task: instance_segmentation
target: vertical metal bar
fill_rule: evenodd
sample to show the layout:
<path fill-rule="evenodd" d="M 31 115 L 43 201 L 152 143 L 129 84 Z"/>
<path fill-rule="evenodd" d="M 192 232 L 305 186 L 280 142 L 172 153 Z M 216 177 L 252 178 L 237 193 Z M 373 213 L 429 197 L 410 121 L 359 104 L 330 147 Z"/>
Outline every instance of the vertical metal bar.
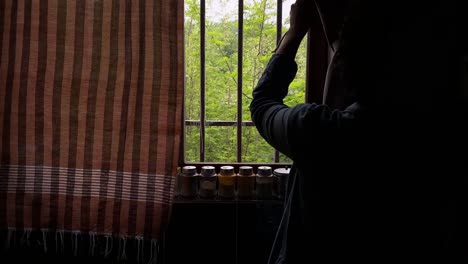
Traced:
<path fill-rule="evenodd" d="M 282 35 L 282 4 L 283 0 L 277 0 L 277 25 L 276 44 L 278 45 L 281 39 Z"/>
<path fill-rule="evenodd" d="M 182 40 L 184 44 L 184 48 L 182 49 L 184 62 L 183 73 L 184 78 L 183 85 L 182 93 L 183 99 L 182 115 L 181 120 L 181 125 L 182 131 L 180 141 L 181 142 L 179 150 L 179 161 L 178 166 L 182 166 L 186 161 L 186 157 L 185 152 L 186 143 L 187 127 L 185 123 L 186 117 L 186 99 L 185 101 L 186 95 L 186 53 L 186 47 L 185 42 L 186 44 L 185 23 L 185 1 L 184 4 L 184 34 L 182 34 Z"/>
<path fill-rule="evenodd" d="M 206 4 L 205 0 L 200 0 L 200 99 L 200 131 L 200 161 L 203 162 L 205 161 L 205 91 L 205 76 L 206 78 L 205 71 L 205 50 L 206 46 L 205 39 L 205 14 Z"/>
<path fill-rule="evenodd" d="M 186 44 L 184 44 L 183 54 L 184 62 L 183 72 L 184 80 L 184 86 L 182 90 L 183 98 L 183 102 L 181 124 L 182 130 L 180 142 L 179 163 L 178 165 L 180 166 L 186 162 L 186 153 L 185 155 L 186 143 L 187 131 L 188 127 L 186 124 L 186 105 L 187 101 L 185 100 L 186 96 L 186 66 L 185 68 L 186 62 L 186 58 L 185 45 Z M 183 34 L 184 38 L 183 41 L 185 42 L 185 34 Z M 184 26 L 185 28 L 185 23 Z"/>
<path fill-rule="evenodd" d="M 277 0 L 277 20 L 276 24 L 277 28 L 276 37 L 276 45 L 278 46 L 280 41 L 282 37 L 282 24 L 283 26 L 282 19 L 282 0 Z M 280 159 L 279 151 L 275 149 L 274 154 L 274 161 L 275 163 L 279 163 Z"/>
<path fill-rule="evenodd" d="M 238 63 L 238 91 L 237 100 L 238 98 L 237 111 L 237 162 L 242 162 L 242 105 L 243 73 L 243 20 L 244 0 L 238 0 Z M 239 241 L 238 237 L 239 229 L 239 215 L 238 206 L 236 203 L 235 220 L 235 257 L 235 264 L 238 264 L 238 253 Z"/>
<path fill-rule="evenodd" d="M 238 92 L 237 99 L 238 97 L 237 112 L 237 162 L 242 162 L 242 103 L 243 75 L 242 77 L 243 69 L 243 10 L 244 0 L 239 0 L 238 3 L 239 4 L 238 9 L 238 33 L 239 31 L 238 40 Z"/>

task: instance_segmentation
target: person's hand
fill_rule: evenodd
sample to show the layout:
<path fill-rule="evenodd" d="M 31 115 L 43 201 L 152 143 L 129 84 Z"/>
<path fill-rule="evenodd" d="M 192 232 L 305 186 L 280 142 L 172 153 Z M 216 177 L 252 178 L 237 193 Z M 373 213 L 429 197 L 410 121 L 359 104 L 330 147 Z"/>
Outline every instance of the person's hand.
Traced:
<path fill-rule="evenodd" d="M 281 42 L 275 51 L 277 55 L 278 54 L 283 54 L 289 56 L 293 58 L 295 57 L 300 44 L 302 40 L 309 30 L 313 22 L 313 16 L 317 15 L 316 8 L 314 0 L 298 0 L 291 6 L 290 15 L 290 28 L 283 37 Z"/>
<path fill-rule="evenodd" d="M 289 33 L 295 37 L 302 39 L 306 34 L 311 26 L 313 20 L 313 16 L 317 14 L 315 10 L 316 8 L 314 0 L 296 0 L 296 2 L 291 5 L 290 14 L 290 26 Z"/>

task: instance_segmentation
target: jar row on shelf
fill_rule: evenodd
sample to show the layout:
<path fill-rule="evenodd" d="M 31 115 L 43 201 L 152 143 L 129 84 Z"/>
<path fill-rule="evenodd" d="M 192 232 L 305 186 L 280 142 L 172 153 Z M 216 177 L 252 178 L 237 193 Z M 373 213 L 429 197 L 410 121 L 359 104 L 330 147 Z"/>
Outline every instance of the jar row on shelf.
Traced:
<path fill-rule="evenodd" d="M 252 166 L 240 166 L 238 172 L 236 173 L 233 166 L 221 166 L 218 173 L 214 166 L 202 166 L 199 174 L 196 166 L 183 166 L 180 171 L 177 178 L 176 193 L 179 197 L 189 199 L 201 198 L 204 199 L 232 199 L 251 200 L 255 199 L 259 200 L 284 199 L 287 187 L 287 184 L 290 168 L 278 168 L 273 171 L 271 167 L 267 166 L 258 166 L 255 174 Z"/>

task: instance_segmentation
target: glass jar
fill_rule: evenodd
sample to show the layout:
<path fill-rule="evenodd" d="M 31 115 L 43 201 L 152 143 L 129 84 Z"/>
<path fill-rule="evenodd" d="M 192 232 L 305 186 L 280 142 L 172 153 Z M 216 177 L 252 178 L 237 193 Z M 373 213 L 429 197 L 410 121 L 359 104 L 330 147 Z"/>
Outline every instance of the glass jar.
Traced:
<path fill-rule="evenodd" d="M 215 171 L 215 167 L 211 166 L 203 166 L 201 169 L 200 181 L 199 194 L 201 198 L 210 199 L 214 198 L 216 196 L 216 192 L 217 176 Z"/>
<path fill-rule="evenodd" d="M 267 200 L 272 199 L 273 183 L 273 181 L 272 168 L 268 166 L 259 166 L 257 171 L 256 180 L 256 193 L 257 199 L 263 200 Z"/>
<path fill-rule="evenodd" d="M 220 169 L 220 173 L 218 177 L 219 186 L 218 191 L 218 197 L 222 199 L 233 199 L 235 196 L 235 191 L 236 177 L 233 166 L 222 166 Z"/>
<path fill-rule="evenodd" d="M 279 168 L 274 170 L 273 175 L 273 196 L 278 199 L 283 200 L 285 199 L 286 192 L 287 188 L 287 186 L 290 170 L 289 168 Z"/>
<path fill-rule="evenodd" d="M 185 198 L 193 198 L 197 196 L 197 174 L 196 167 L 194 166 L 184 166 L 182 169 L 181 178 L 180 176 L 181 182 L 180 191 L 180 195 Z"/>
<path fill-rule="evenodd" d="M 255 174 L 253 172 L 253 168 L 250 166 L 241 166 L 240 168 L 239 166 L 238 181 L 238 197 L 241 199 L 253 199 L 254 197 Z"/>

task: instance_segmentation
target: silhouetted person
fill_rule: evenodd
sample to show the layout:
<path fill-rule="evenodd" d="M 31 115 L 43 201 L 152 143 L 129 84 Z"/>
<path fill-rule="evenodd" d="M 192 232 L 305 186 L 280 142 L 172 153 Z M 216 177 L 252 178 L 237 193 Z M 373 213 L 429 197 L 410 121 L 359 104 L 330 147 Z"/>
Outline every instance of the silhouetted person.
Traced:
<path fill-rule="evenodd" d="M 253 120 L 265 140 L 294 161 L 289 181 L 284 213 L 271 256 L 272 263 L 416 263 L 468 263 L 467 224 L 466 218 L 468 185 L 466 138 L 468 61 L 464 12 L 468 12 L 464 1 L 405 1 L 318 1 L 299 0 L 291 7 L 291 26 L 270 61 L 254 92 L 250 108 Z M 327 74 L 325 104 L 302 104 L 290 108 L 282 103 L 297 70 L 294 59 L 300 43 L 310 27 L 316 8 L 320 10 L 330 45 L 335 52 Z"/>

